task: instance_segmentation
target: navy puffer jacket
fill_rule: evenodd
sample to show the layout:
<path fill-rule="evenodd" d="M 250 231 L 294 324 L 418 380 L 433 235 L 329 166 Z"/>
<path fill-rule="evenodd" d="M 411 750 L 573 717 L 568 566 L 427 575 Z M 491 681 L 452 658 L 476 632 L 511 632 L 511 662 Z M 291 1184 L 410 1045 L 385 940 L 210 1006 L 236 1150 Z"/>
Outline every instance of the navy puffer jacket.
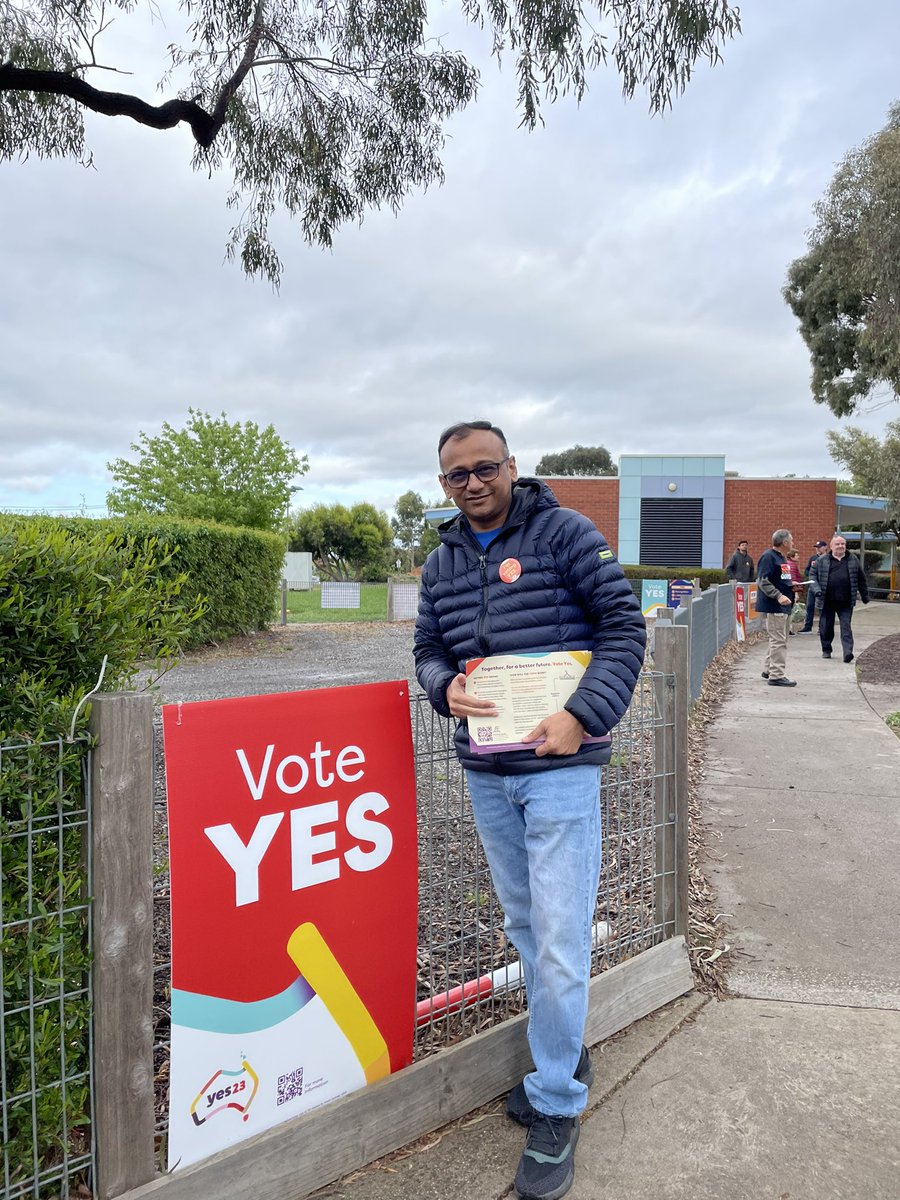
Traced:
<path fill-rule="evenodd" d="M 441 545 L 430 554 L 424 567 L 414 649 L 417 677 L 437 712 L 449 716 L 445 690 L 468 659 L 491 655 L 582 649 L 592 650 L 592 659 L 579 687 L 565 706 L 593 737 L 606 734 L 618 723 L 628 707 L 644 657 L 646 630 L 639 603 L 608 545 L 590 520 L 574 511 L 561 508 L 549 488 L 537 479 L 521 479 L 514 484 L 510 511 L 501 533 L 483 550 L 462 513 L 440 527 Z M 461 762 L 468 769 L 517 774 L 564 767 L 576 762 L 605 764 L 610 758 L 609 743 L 586 743 L 575 756 L 538 756 L 531 750 L 476 756 L 470 751 L 467 724 L 461 720 L 454 740 Z M 521 564 L 521 576 L 511 584 L 500 579 L 499 564 L 512 557 Z"/>

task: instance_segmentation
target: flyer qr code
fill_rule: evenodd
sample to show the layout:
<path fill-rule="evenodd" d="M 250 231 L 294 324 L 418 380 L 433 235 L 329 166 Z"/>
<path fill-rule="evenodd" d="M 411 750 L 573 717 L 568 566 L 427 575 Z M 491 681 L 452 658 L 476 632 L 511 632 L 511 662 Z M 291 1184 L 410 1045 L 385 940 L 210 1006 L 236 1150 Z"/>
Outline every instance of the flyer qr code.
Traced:
<path fill-rule="evenodd" d="M 483 726 L 476 727 L 476 737 L 479 743 L 491 743 L 493 740 L 494 732 L 491 727 Z"/>
<path fill-rule="evenodd" d="M 277 1105 L 281 1105 L 301 1096 L 303 1091 L 303 1068 L 301 1067 L 289 1073 L 279 1076 L 277 1080 Z"/>

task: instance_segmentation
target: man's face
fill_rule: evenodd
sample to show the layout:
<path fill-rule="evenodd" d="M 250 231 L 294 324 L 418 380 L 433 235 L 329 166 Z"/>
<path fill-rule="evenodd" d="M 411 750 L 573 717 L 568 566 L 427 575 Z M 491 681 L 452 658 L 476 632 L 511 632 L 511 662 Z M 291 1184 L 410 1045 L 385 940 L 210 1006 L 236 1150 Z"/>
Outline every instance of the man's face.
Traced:
<path fill-rule="evenodd" d="M 793 548 L 793 540 L 791 535 L 789 534 L 781 545 L 780 550 L 783 556 L 787 557 Z"/>
<path fill-rule="evenodd" d="M 825 545 L 815 547 L 815 552 L 819 557 L 825 554 L 828 548 L 826 545 Z"/>
<path fill-rule="evenodd" d="M 830 547 L 833 557 L 839 560 L 846 554 L 846 540 L 842 537 L 836 536 L 831 539 Z"/>
<path fill-rule="evenodd" d="M 738 550 L 742 553 L 747 555 L 748 548 L 748 544 L 745 540 L 738 543 Z"/>
<path fill-rule="evenodd" d="M 512 484 L 518 477 L 514 457 L 508 457 L 503 444 L 496 434 L 486 430 L 475 430 L 463 439 L 451 438 L 443 447 L 440 457 L 442 475 L 438 477 L 445 494 L 467 517 L 473 530 L 481 532 L 494 529 L 502 525 L 510 508 Z M 498 477 L 487 482 L 480 480 L 475 474 L 470 474 L 466 483 L 459 488 L 449 487 L 445 477 L 454 470 L 472 470 L 487 463 L 501 463 Z"/>

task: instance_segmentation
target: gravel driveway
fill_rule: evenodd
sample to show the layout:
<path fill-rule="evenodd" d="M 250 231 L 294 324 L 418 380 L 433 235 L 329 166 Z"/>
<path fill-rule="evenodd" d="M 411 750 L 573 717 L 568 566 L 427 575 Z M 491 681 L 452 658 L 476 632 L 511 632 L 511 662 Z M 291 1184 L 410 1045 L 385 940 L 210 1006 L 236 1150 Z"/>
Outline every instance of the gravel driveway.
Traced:
<path fill-rule="evenodd" d="M 402 679 L 414 681 L 414 663 L 412 654 L 413 622 L 383 623 L 365 623 L 289 625 L 230 640 L 223 645 L 190 653 L 157 683 L 161 702 L 197 701 Z"/>

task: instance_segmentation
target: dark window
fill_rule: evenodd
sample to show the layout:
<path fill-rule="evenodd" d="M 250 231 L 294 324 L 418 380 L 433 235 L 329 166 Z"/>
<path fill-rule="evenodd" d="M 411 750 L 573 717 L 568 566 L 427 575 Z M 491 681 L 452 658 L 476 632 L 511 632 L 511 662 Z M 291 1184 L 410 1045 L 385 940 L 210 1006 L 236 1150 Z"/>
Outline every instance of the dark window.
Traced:
<path fill-rule="evenodd" d="M 673 567 L 702 566 L 703 516 L 703 498 L 645 498 L 641 500 L 640 564 Z"/>

